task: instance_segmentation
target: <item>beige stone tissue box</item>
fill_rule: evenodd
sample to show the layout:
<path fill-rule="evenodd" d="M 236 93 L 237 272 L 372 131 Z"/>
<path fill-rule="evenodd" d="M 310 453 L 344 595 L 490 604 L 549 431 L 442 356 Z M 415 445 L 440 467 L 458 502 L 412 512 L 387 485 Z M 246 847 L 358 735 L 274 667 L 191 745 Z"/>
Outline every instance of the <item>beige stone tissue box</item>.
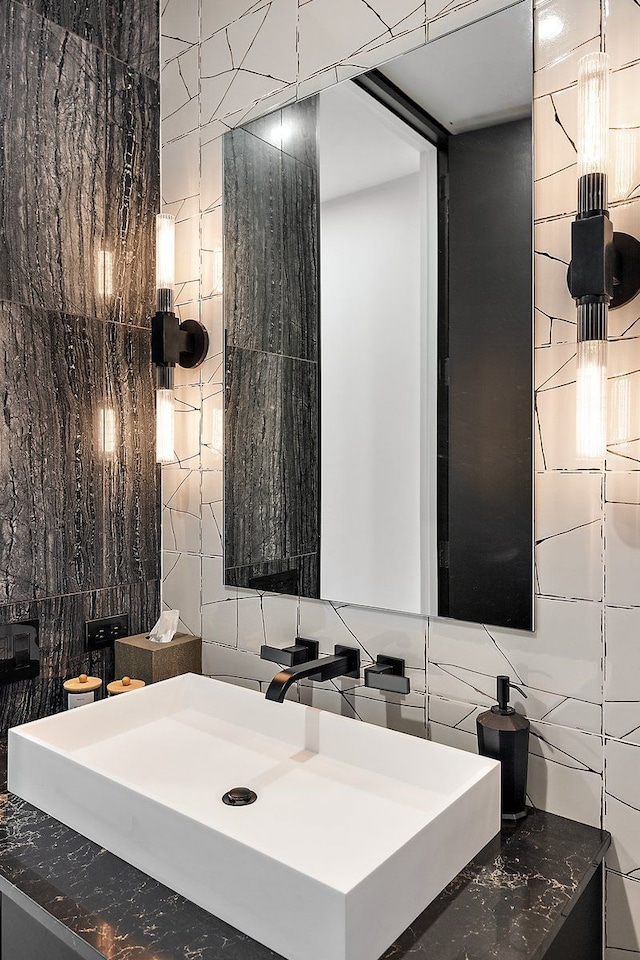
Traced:
<path fill-rule="evenodd" d="M 127 676 L 143 680 L 147 684 L 159 681 L 190 672 L 201 675 L 202 667 L 201 639 L 190 635 L 177 633 L 170 643 L 158 643 L 148 640 L 147 633 L 115 640 L 115 677 Z"/>

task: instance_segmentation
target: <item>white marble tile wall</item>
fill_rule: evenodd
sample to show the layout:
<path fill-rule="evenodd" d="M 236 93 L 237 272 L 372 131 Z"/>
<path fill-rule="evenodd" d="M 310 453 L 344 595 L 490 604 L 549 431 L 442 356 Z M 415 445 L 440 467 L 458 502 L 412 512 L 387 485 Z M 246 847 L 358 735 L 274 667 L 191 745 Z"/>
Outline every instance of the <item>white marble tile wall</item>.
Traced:
<path fill-rule="evenodd" d="M 199 316 L 211 332 L 211 356 L 199 371 L 180 371 L 176 396 L 178 423 L 175 463 L 163 469 L 164 603 L 180 608 L 184 628 L 203 635 L 205 672 L 260 689 L 274 673 L 256 654 L 262 641 L 284 646 L 298 633 L 318 639 L 325 653 L 337 642 L 358 640 L 365 662 L 381 651 L 403 655 L 411 669 L 412 693 L 408 699 L 379 696 L 350 680 L 326 686 L 305 685 L 291 694 L 320 707 L 475 750 L 475 717 L 492 702 L 495 674 L 505 672 L 518 679 L 529 699 L 519 701 L 532 720 L 529 796 L 535 805 L 612 830 L 614 841 L 607 863 L 607 960 L 640 957 L 640 440 L 640 424 L 610 450 L 605 470 L 580 470 L 575 457 L 575 309 L 566 287 L 570 229 L 576 194 L 576 75 L 579 56 L 600 48 L 602 28 L 612 60 L 612 127 L 640 128 L 640 8 L 635 0 L 537 0 L 534 114 L 536 165 L 535 289 L 536 475 L 536 632 L 532 634 L 405 616 L 350 606 L 256 594 L 222 587 L 222 464 L 219 423 L 222 406 L 221 233 L 221 135 L 232 126 L 311 93 L 508 5 L 509 0 L 165 0 L 162 19 L 163 206 L 178 217 L 178 302 L 181 316 Z M 637 300 L 611 315 L 610 373 L 612 389 L 628 390 L 640 418 L 640 307 Z M 615 227 L 640 236 L 640 170 L 631 185 L 611 203 Z"/>

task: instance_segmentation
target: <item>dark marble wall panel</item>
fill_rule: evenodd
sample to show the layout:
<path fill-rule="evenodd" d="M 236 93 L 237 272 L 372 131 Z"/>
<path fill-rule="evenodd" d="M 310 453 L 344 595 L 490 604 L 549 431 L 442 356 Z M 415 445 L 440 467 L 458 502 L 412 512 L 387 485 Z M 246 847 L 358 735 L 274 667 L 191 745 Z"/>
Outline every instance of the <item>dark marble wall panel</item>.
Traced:
<path fill-rule="evenodd" d="M 5 65 L 0 94 L 0 298 L 83 316 L 95 315 L 100 305 L 95 273 L 104 233 L 104 159 L 106 84 L 104 55 L 97 49 L 17 3 L 4 3 L 0 29 L 0 62 Z"/>
<path fill-rule="evenodd" d="M 84 651 L 84 620 L 128 611 L 132 634 L 146 631 L 156 617 L 159 606 L 159 585 L 157 579 L 103 590 L 62 596 L 36 601 L 0 606 L 0 623 L 38 618 L 40 631 L 41 671 L 38 678 L 0 686 L 0 730 L 4 735 L 8 727 L 57 712 L 64 707 L 63 681 L 70 676 L 85 672 L 101 677 L 105 684 L 113 679 L 113 653 L 110 649 L 88 653 Z"/>
<path fill-rule="evenodd" d="M 112 266 L 111 280 L 104 301 L 104 313 L 111 319 L 138 324 L 148 324 L 150 316 L 155 310 L 155 216 L 160 208 L 159 107 L 159 87 L 157 83 L 125 66 L 117 60 L 107 57 L 107 121 L 105 170 L 106 174 L 105 248 Z"/>
<path fill-rule="evenodd" d="M 0 423 L 0 602 L 43 597 L 159 577 L 158 512 L 158 485 L 153 445 L 154 399 L 148 332 L 143 329 L 77 317 L 6 303 L 0 305 L 0 357 L 4 387 Z M 113 425 L 113 450 L 104 437 L 105 424 Z"/>
<path fill-rule="evenodd" d="M 35 617 L 40 621 L 42 658 L 40 678 L 0 687 L 0 729 L 62 708 L 62 680 L 85 669 L 111 680 L 112 652 L 88 655 L 84 650 L 84 620 L 128 611 L 133 632 L 145 631 L 157 617 L 159 604 L 159 489 L 153 447 L 153 386 L 147 324 L 153 304 L 153 218 L 159 204 L 158 6 L 155 0 L 31 0 L 23 4 L 0 0 L 0 53 L 4 77 L 0 89 L 0 543 L 0 623 Z"/>
<path fill-rule="evenodd" d="M 153 219 L 159 207 L 159 85 L 17 3 L 6 5 L 6 17 L 0 25 L 0 56 L 9 69 L 0 89 L 0 267 L 0 298 L 81 315 L 95 315 L 132 323 L 146 323 L 154 304 L 154 242 Z"/>
<path fill-rule="evenodd" d="M 135 71 L 145 75 L 155 81 L 159 81 L 159 25 L 160 7 L 159 0 L 101 0 L 105 5 L 105 31 L 106 49 L 108 53 L 132 67 Z"/>
<path fill-rule="evenodd" d="M 95 585 L 100 576 L 99 546 L 102 511 L 102 468 L 97 447 L 96 425 L 100 392 L 93 387 L 102 380 L 103 349 L 101 339 L 102 323 L 19 305 L 0 303 L 0 355 L 2 382 L 2 417 L 0 421 L 0 603 L 78 591 Z"/>
<path fill-rule="evenodd" d="M 318 421 L 317 364 L 267 353 L 228 347 L 226 364 L 225 495 L 225 568 L 233 568 L 313 554 L 318 550 Z"/>
<path fill-rule="evenodd" d="M 105 38 L 105 17 L 104 0 L 20 0 L 24 5 L 31 8 L 45 18 L 103 49 Z"/>
<path fill-rule="evenodd" d="M 159 3 L 146 0 L 20 0 L 23 4 L 50 21 L 81 37 L 141 73 L 157 81 L 159 77 L 158 39 L 159 35 Z"/>
<path fill-rule="evenodd" d="M 154 374 L 151 364 L 149 335 L 146 329 L 111 323 L 104 325 L 103 409 L 114 410 L 115 436 L 115 454 L 103 456 L 103 552 L 102 563 L 103 585 L 151 580 L 159 576 L 159 476 L 155 461 L 154 430 Z"/>

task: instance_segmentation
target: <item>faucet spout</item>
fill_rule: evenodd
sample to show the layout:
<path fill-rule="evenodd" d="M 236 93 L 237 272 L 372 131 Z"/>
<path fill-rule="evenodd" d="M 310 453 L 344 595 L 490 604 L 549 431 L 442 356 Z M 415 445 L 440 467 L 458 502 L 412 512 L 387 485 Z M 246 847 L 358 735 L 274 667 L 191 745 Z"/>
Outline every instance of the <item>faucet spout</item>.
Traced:
<path fill-rule="evenodd" d="M 266 698 L 275 702 L 283 703 L 288 690 L 295 682 L 306 678 L 316 681 L 327 681 L 342 676 L 359 677 L 360 667 L 360 652 L 357 648 L 345 647 L 341 645 L 336 645 L 334 655 L 323 657 L 296 666 L 285 668 L 275 675 L 266 691 Z"/>

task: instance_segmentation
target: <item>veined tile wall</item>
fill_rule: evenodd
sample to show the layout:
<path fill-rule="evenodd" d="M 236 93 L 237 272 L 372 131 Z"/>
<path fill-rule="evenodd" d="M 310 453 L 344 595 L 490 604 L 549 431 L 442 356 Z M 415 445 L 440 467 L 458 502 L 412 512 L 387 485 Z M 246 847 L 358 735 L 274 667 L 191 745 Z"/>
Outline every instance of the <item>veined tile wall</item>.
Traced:
<path fill-rule="evenodd" d="M 163 470 L 164 603 L 181 608 L 184 627 L 203 636 L 206 672 L 259 688 L 274 669 L 256 656 L 261 642 L 284 646 L 298 633 L 319 639 L 324 653 L 336 642 L 360 642 L 365 662 L 381 651 L 406 657 L 413 688 L 409 698 L 383 697 L 352 683 L 301 687 L 303 702 L 475 750 L 475 716 L 493 701 L 494 676 L 504 672 L 519 680 L 529 698 L 518 703 L 532 719 L 530 793 L 532 802 L 551 811 L 611 829 L 615 840 L 607 862 L 607 960 L 640 955 L 640 457 L 638 440 L 614 449 L 603 470 L 580 470 L 575 457 L 575 309 L 565 283 L 576 191 L 576 82 L 578 58 L 599 47 L 603 30 L 612 59 L 612 127 L 640 127 L 640 8 L 634 0 L 537 0 L 535 62 L 536 223 L 535 292 L 536 384 L 536 632 L 527 634 L 434 619 L 429 621 L 375 610 L 226 589 L 222 585 L 222 458 L 218 425 L 222 408 L 221 233 L 221 136 L 226 129 L 371 67 L 452 29 L 512 4 L 506 0 L 236 0 L 168 0 L 162 16 L 163 206 L 178 216 L 178 301 L 181 314 L 200 316 L 212 336 L 211 357 L 196 375 L 181 370 L 177 391 L 178 431 L 176 462 Z M 627 373 L 634 397 L 640 368 L 637 300 L 611 315 L 610 376 L 618 381 Z M 640 236 L 640 188 L 612 202 L 614 227 Z"/>
<path fill-rule="evenodd" d="M 84 620 L 127 612 L 133 632 L 149 628 L 159 607 L 158 523 L 160 499 L 153 445 L 154 392 L 150 356 L 149 317 L 154 305 L 153 239 L 155 214 L 159 200 L 159 113 L 158 6 L 156 0 L 98 0 L 86 4 L 0 0 L 0 59 L 4 67 L 0 95 L 0 543 L 0 623 L 33 618 L 40 619 L 40 676 L 0 687 L 0 729 L 63 709 L 63 680 L 86 670 L 112 680 L 113 656 L 109 649 L 87 654 L 84 643 Z"/>

